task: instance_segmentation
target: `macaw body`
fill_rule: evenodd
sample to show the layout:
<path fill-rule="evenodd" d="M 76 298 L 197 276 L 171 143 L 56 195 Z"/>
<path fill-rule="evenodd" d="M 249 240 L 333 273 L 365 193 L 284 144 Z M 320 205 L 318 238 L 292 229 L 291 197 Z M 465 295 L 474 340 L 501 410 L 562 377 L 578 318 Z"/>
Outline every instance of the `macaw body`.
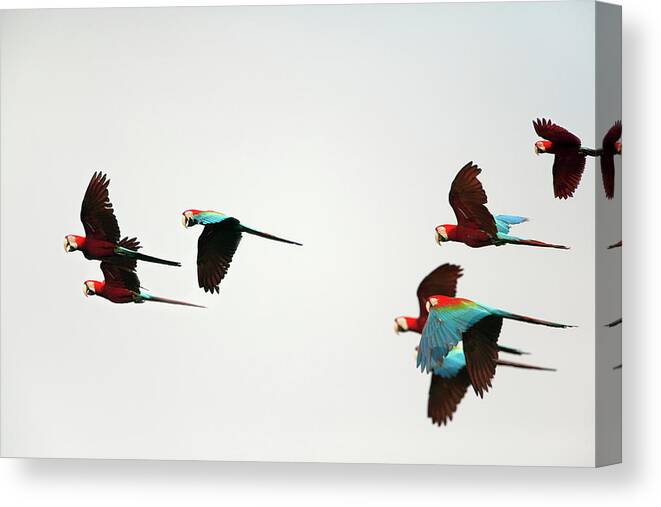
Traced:
<path fill-rule="evenodd" d="M 182 224 L 187 228 L 198 224 L 205 227 L 198 240 L 197 264 L 198 268 L 198 284 L 205 292 L 218 293 L 220 283 L 226 275 L 243 234 L 246 233 L 275 241 L 302 246 L 302 244 L 253 229 L 241 224 L 239 220 L 226 214 L 210 210 L 204 211 L 193 209 L 182 212 Z"/>
<path fill-rule="evenodd" d="M 435 295 L 428 298 L 429 316 L 423 329 L 417 355 L 417 365 L 424 372 L 431 372 L 442 365 L 447 355 L 459 342 L 463 342 L 469 378 L 477 394 L 481 395 L 490 388 L 498 358 L 498 338 L 501 331 L 503 319 L 515 320 L 533 324 L 559 328 L 574 327 L 568 325 L 542 320 L 513 313 L 478 303 L 464 298 L 450 297 L 443 295 Z"/>
<path fill-rule="evenodd" d="M 528 218 L 512 215 L 492 215 L 486 206 L 488 199 L 483 187 L 477 176 L 481 173 L 481 169 L 470 162 L 460 169 L 452 183 L 449 195 L 449 201 L 457 219 L 457 225 L 451 224 L 440 225 L 435 228 L 436 240 L 439 245 L 447 241 L 451 241 L 463 243 L 472 248 L 477 248 L 494 245 L 499 246 L 507 244 L 511 244 L 560 249 L 569 249 L 565 246 L 547 243 L 535 240 L 525 239 L 509 234 L 511 226 L 526 222 Z"/>
<path fill-rule="evenodd" d="M 101 267 L 104 277 L 104 281 L 88 280 L 84 282 L 83 289 L 85 296 L 99 296 L 116 304 L 135 303 L 143 303 L 147 301 L 158 302 L 202 308 L 205 308 L 199 305 L 155 296 L 143 291 L 140 286 L 140 282 L 134 268 L 136 263 L 135 259 L 128 259 L 119 264 L 106 262 L 101 262 Z"/>
<path fill-rule="evenodd" d="M 65 237 L 65 251 L 81 251 L 87 260 L 98 260 L 113 263 L 121 262 L 121 258 L 125 257 L 143 261 L 172 266 L 181 266 L 180 262 L 165 260 L 140 253 L 136 250 L 142 248 L 136 238 L 125 238 L 116 243 L 104 240 L 74 235 L 69 235 Z"/>
<path fill-rule="evenodd" d="M 461 343 L 449 351 L 442 364 L 433 368 L 428 399 L 428 416 L 434 424 L 443 425 L 451 421 L 459 404 L 465 395 L 471 382 L 467 369 L 466 357 Z M 525 369 L 544 371 L 555 371 L 554 369 L 503 360 L 496 360 L 496 365 Z"/>
<path fill-rule="evenodd" d="M 180 263 L 162 259 L 139 253 L 140 245 L 136 238 L 125 238 L 120 240 L 120 229 L 109 196 L 108 186 L 110 181 L 104 173 L 95 172 L 89 183 L 82 202 L 80 216 L 86 236 L 68 235 L 64 237 L 64 248 L 66 252 L 81 251 L 87 260 L 99 260 L 110 263 L 122 264 L 125 258 L 173 266 L 180 266 Z"/>

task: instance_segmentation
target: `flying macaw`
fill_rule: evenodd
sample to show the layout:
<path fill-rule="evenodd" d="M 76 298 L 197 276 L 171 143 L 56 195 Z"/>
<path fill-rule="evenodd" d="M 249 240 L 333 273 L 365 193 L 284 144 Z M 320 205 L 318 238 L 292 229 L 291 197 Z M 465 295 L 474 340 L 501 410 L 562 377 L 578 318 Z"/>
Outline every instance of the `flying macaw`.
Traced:
<path fill-rule="evenodd" d="M 394 329 L 396 333 L 411 331 L 420 334 L 422 331 L 427 320 L 429 313 L 426 306 L 427 298 L 433 295 L 440 294 L 451 297 L 456 296 L 456 288 L 458 279 L 463 275 L 463 271 L 461 267 L 453 264 L 446 263 L 439 266 L 426 276 L 419 284 L 416 295 L 418 300 L 419 308 L 419 318 L 403 316 L 395 318 L 394 323 Z M 498 351 L 519 355 L 528 354 L 519 350 L 498 345 Z"/>
<path fill-rule="evenodd" d="M 146 255 L 136 252 L 140 247 L 135 237 L 131 239 L 125 238 L 120 241 L 120 232 L 117 220 L 114 214 L 113 206 L 109 198 L 108 186 L 110 181 L 105 174 L 96 171 L 90 181 L 83 199 L 80 216 L 86 236 L 68 235 L 64 237 L 64 248 L 66 252 L 81 251 L 88 260 L 99 260 L 109 263 L 121 263 L 122 258 L 131 258 L 143 261 L 180 267 L 180 263 Z"/>
<path fill-rule="evenodd" d="M 485 205 L 488 200 L 482 185 L 477 176 L 482 172 L 479 167 L 470 161 L 458 172 L 451 186 L 449 200 L 457 219 L 457 225 L 447 224 L 440 225 L 435 228 L 436 241 L 440 245 L 445 242 L 450 241 L 460 242 L 474 248 L 495 245 L 513 244 L 562 249 L 569 249 L 562 245 L 550 244 L 535 240 L 523 239 L 509 234 L 511 226 L 527 221 L 525 217 L 506 215 L 492 215 Z"/>
<path fill-rule="evenodd" d="M 114 303 L 143 303 L 147 301 L 157 302 L 202 308 L 206 308 L 199 305 L 155 296 L 143 291 L 140 285 L 139 279 L 135 270 L 135 260 L 131 259 L 117 263 L 113 263 L 102 261 L 100 266 L 104 276 L 104 281 L 88 280 L 84 282 L 83 291 L 86 297 L 96 295 L 104 298 Z"/>
<path fill-rule="evenodd" d="M 450 350 L 441 365 L 433 368 L 432 373 L 428 399 L 428 408 L 427 413 L 433 424 L 441 426 L 451 421 L 456 410 L 471 384 L 471 379 L 468 373 L 466 358 L 463 348 L 460 344 Z M 499 366 L 506 366 L 523 369 L 546 371 L 555 371 L 555 369 L 541 367 L 497 359 L 495 364 Z"/>
<path fill-rule="evenodd" d="M 429 315 L 422 332 L 417 357 L 417 365 L 424 372 L 433 372 L 434 368 L 442 367 L 445 357 L 461 340 L 466 360 L 466 369 L 471 383 L 476 393 L 482 397 L 491 385 L 498 359 L 498 338 L 501 331 L 503 319 L 510 319 L 540 325 L 559 328 L 575 327 L 515 314 L 478 303 L 467 299 L 441 295 L 433 295 L 427 298 L 426 304 Z"/>
<path fill-rule="evenodd" d="M 537 141 L 534 146 L 535 154 L 546 153 L 555 155 L 553 167 L 553 180 L 554 194 L 556 198 L 566 199 L 572 197 L 581 180 L 586 161 L 586 156 L 598 156 L 598 151 L 581 147 L 581 140 L 564 128 L 557 125 L 550 120 L 544 119 L 538 119 L 532 123 L 536 133 L 545 140 Z"/>
<path fill-rule="evenodd" d="M 615 170 L 614 155 L 621 155 L 622 146 L 620 140 L 622 133 L 622 125 L 621 121 L 617 121 L 607 132 L 604 137 L 602 143 L 602 147 L 600 159 L 602 178 L 605 192 L 608 199 L 614 198 L 615 176 Z"/>
<path fill-rule="evenodd" d="M 219 286 L 227 272 L 233 257 L 237 249 L 243 233 L 247 233 L 280 242 L 302 246 L 300 243 L 281 238 L 246 227 L 237 219 L 219 212 L 209 210 L 205 211 L 190 209 L 182 212 L 182 224 L 187 228 L 200 224 L 205 226 L 198 240 L 197 264 L 198 272 L 198 285 L 206 292 L 219 293 Z"/>

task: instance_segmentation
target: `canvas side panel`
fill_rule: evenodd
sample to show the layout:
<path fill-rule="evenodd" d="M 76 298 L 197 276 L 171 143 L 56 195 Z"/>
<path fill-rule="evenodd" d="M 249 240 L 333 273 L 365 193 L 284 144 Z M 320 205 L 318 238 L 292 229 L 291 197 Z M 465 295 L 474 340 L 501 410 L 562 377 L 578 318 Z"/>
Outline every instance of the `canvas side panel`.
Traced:
<path fill-rule="evenodd" d="M 596 269 L 596 366 L 596 415 L 596 449 L 595 462 L 598 467 L 621 462 L 622 434 L 622 296 L 622 243 L 622 157 L 605 153 L 595 166 L 596 190 L 596 251 L 595 255 Z M 595 96 L 596 100 L 595 137 L 601 148 L 605 135 L 622 116 L 622 75 L 622 22 L 620 6 L 596 3 L 596 43 Z M 614 158 L 614 193 L 611 199 L 606 195 L 611 179 L 608 160 Z"/>

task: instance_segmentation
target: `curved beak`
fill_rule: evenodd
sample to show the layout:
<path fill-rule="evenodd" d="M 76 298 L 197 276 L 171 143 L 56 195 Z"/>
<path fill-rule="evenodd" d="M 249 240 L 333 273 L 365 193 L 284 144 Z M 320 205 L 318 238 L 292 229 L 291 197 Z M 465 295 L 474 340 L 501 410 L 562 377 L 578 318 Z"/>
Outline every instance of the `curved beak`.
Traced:
<path fill-rule="evenodd" d="M 537 145 L 535 144 L 533 147 L 534 154 L 539 156 L 540 155 L 540 151 Z"/>
<path fill-rule="evenodd" d="M 426 301 L 425 306 L 427 310 L 428 313 L 431 309 L 431 305 L 432 306 L 430 301 Z"/>
<path fill-rule="evenodd" d="M 442 246 L 442 243 L 440 235 L 436 229 L 435 231 L 435 239 L 436 243 L 440 246 Z"/>
<path fill-rule="evenodd" d="M 68 238 L 65 237 L 64 240 L 64 251 L 68 253 L 70 251 L 69 248 L 70 245 L 69 244 Z"/>
<path fill-rule="evenodd" d="M 396 334 L 400 334 L 401 330 L 396 320 L 394 323 L 394 330 Z"/>
<path fill-rule="evenodd" d="M 87 284 L 84 283 L 83 286 L 83 292 L 86 298 L 87 297 L 89 296 Z"/>
<path fill-rule="evenodd" d="M 188 228 L 188 218 L 184 215 L 182 215 L 181 221 L 184 228 Z"/>

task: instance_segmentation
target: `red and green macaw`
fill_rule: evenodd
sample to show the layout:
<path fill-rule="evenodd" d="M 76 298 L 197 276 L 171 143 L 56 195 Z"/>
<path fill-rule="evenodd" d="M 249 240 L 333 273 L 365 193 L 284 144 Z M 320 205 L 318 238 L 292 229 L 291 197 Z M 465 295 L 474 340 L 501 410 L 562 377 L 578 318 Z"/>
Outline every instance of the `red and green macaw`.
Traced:
<path fill-rule="evenodd" d="M 444 425 L 451 421 L 456 410 L 471 384 L 471 378 L 468 372 L 465 352 L 461 343 L 451 349 L 445 357 L 441 365 L 432 369 L 431 382 L 429 390 L 427 413 L 433 424 Z M 536 366 L 498 359 L 496 359 L 495 366 L 507 366 L 522 369 L 546 371 L 555 371 L 555 369 Z"/>
<path fill-rule="evenodd" d="M 64 248 L 66 252 L 81 251 L 88 260 L 99 260 L 109 263 L 118 263 L 127 258 L 179 267 L 180 263 L 162 259 L 142 254 L 137 251 L 140 247 L 136 239 L 125 238 L 120 241 L 120 231 L 109 196 L 108 188 L 110 180 L 102 172 L 95 172 L 90 181 L 83 199 L 80 215 L 86 236 L 68 235 L 64 237 Z"/>
<path fill-rule="evenodd" d="M 581 140 L 571 132 L 547 119 L 538 119 L 532 122 L 535 132 L 544 139 L 536 142 L 534 148 L 536 154 L 546 153 L 554 155 L 553 174 L 553 180 L 554 194 L 556 198 L 565 199 L 572 197 L 580 183 L 585 167 L 587 156 L 600 157 L 603 184 L 607 196 L 610 200 L 614 194 L 614 154 L 621 154 L 621 144 L 618 140 L 621 136 L 621 122 L 616 122 L 604 136 L 601 149 L 593 149 L 581 146 Z"/>
<path fill-rule="evenodd" d="M 149 301 L 202 308 L 206 307 L 190 303 L 154 296 L 142 290 L 139 279 L 135 270 L 136 263 L 135 259 L 128 259 L 117 263 L 102 261 L 100 267 L 104 277 L 104 281 L 88 280 L 84 282 L 83 291 L 86 297 L 96 295 L 118 304 L 129 303 L 142 303 Z"/>
<path fill-rule="evenodd" d="M 209 210 L 205 211 L 190 209 L 182 212 L 182 224 L 187 228 L 200 224 L 205 226 L 198 240 L 197 264 L 198 272 L 198 285 L 206 292 L 219 293 L 219 285 L 225 276 L 242 237 L 242 233 L 247 233 L 275 241 L 301 246 L 303 244 L 288 240 L 246 227 L 237 219 L 219 212 Z"/>
<path fill-rule="evenodd" d="M 507 319 L 558 328 L 575 327 L 511 313 L 507 311 L 487 306 L 467 299 L 438 294 L 428 297 L 426 303 L 429 314 L 422 332 L 417 357 L 417 365 L 424 372 L 432 372 L 442 366 L 447 354 L 462 341 L 466 364 L 467 374 L 476 393 L 481 396 L 490 388 L 498 360 L 498 340 L 502 327 L 503 319 Z"/>
<path fill-rule="evenodd" d="M 566 246 L 546 243 L 539 241 L 520 238 L 509 234 L 511 226 L 527 221 L 525 217 L 509 215 L 492 215 L 485 205 L 488 201 L 486 193 L 477 176 L 483 171 L 476 165 L 470 162 L 460 169 L 452 183 L 449 195 L 449 201 L 457 219 L 457 225 L 449 224 L 438 225 L 435 229 L 436 241 L 440 245 L 448 241 L 460 242 L 474 248 L 493 245 L 498 246 L 506 244 L 512 244 L 561 249 L 569 249 Z"/>

